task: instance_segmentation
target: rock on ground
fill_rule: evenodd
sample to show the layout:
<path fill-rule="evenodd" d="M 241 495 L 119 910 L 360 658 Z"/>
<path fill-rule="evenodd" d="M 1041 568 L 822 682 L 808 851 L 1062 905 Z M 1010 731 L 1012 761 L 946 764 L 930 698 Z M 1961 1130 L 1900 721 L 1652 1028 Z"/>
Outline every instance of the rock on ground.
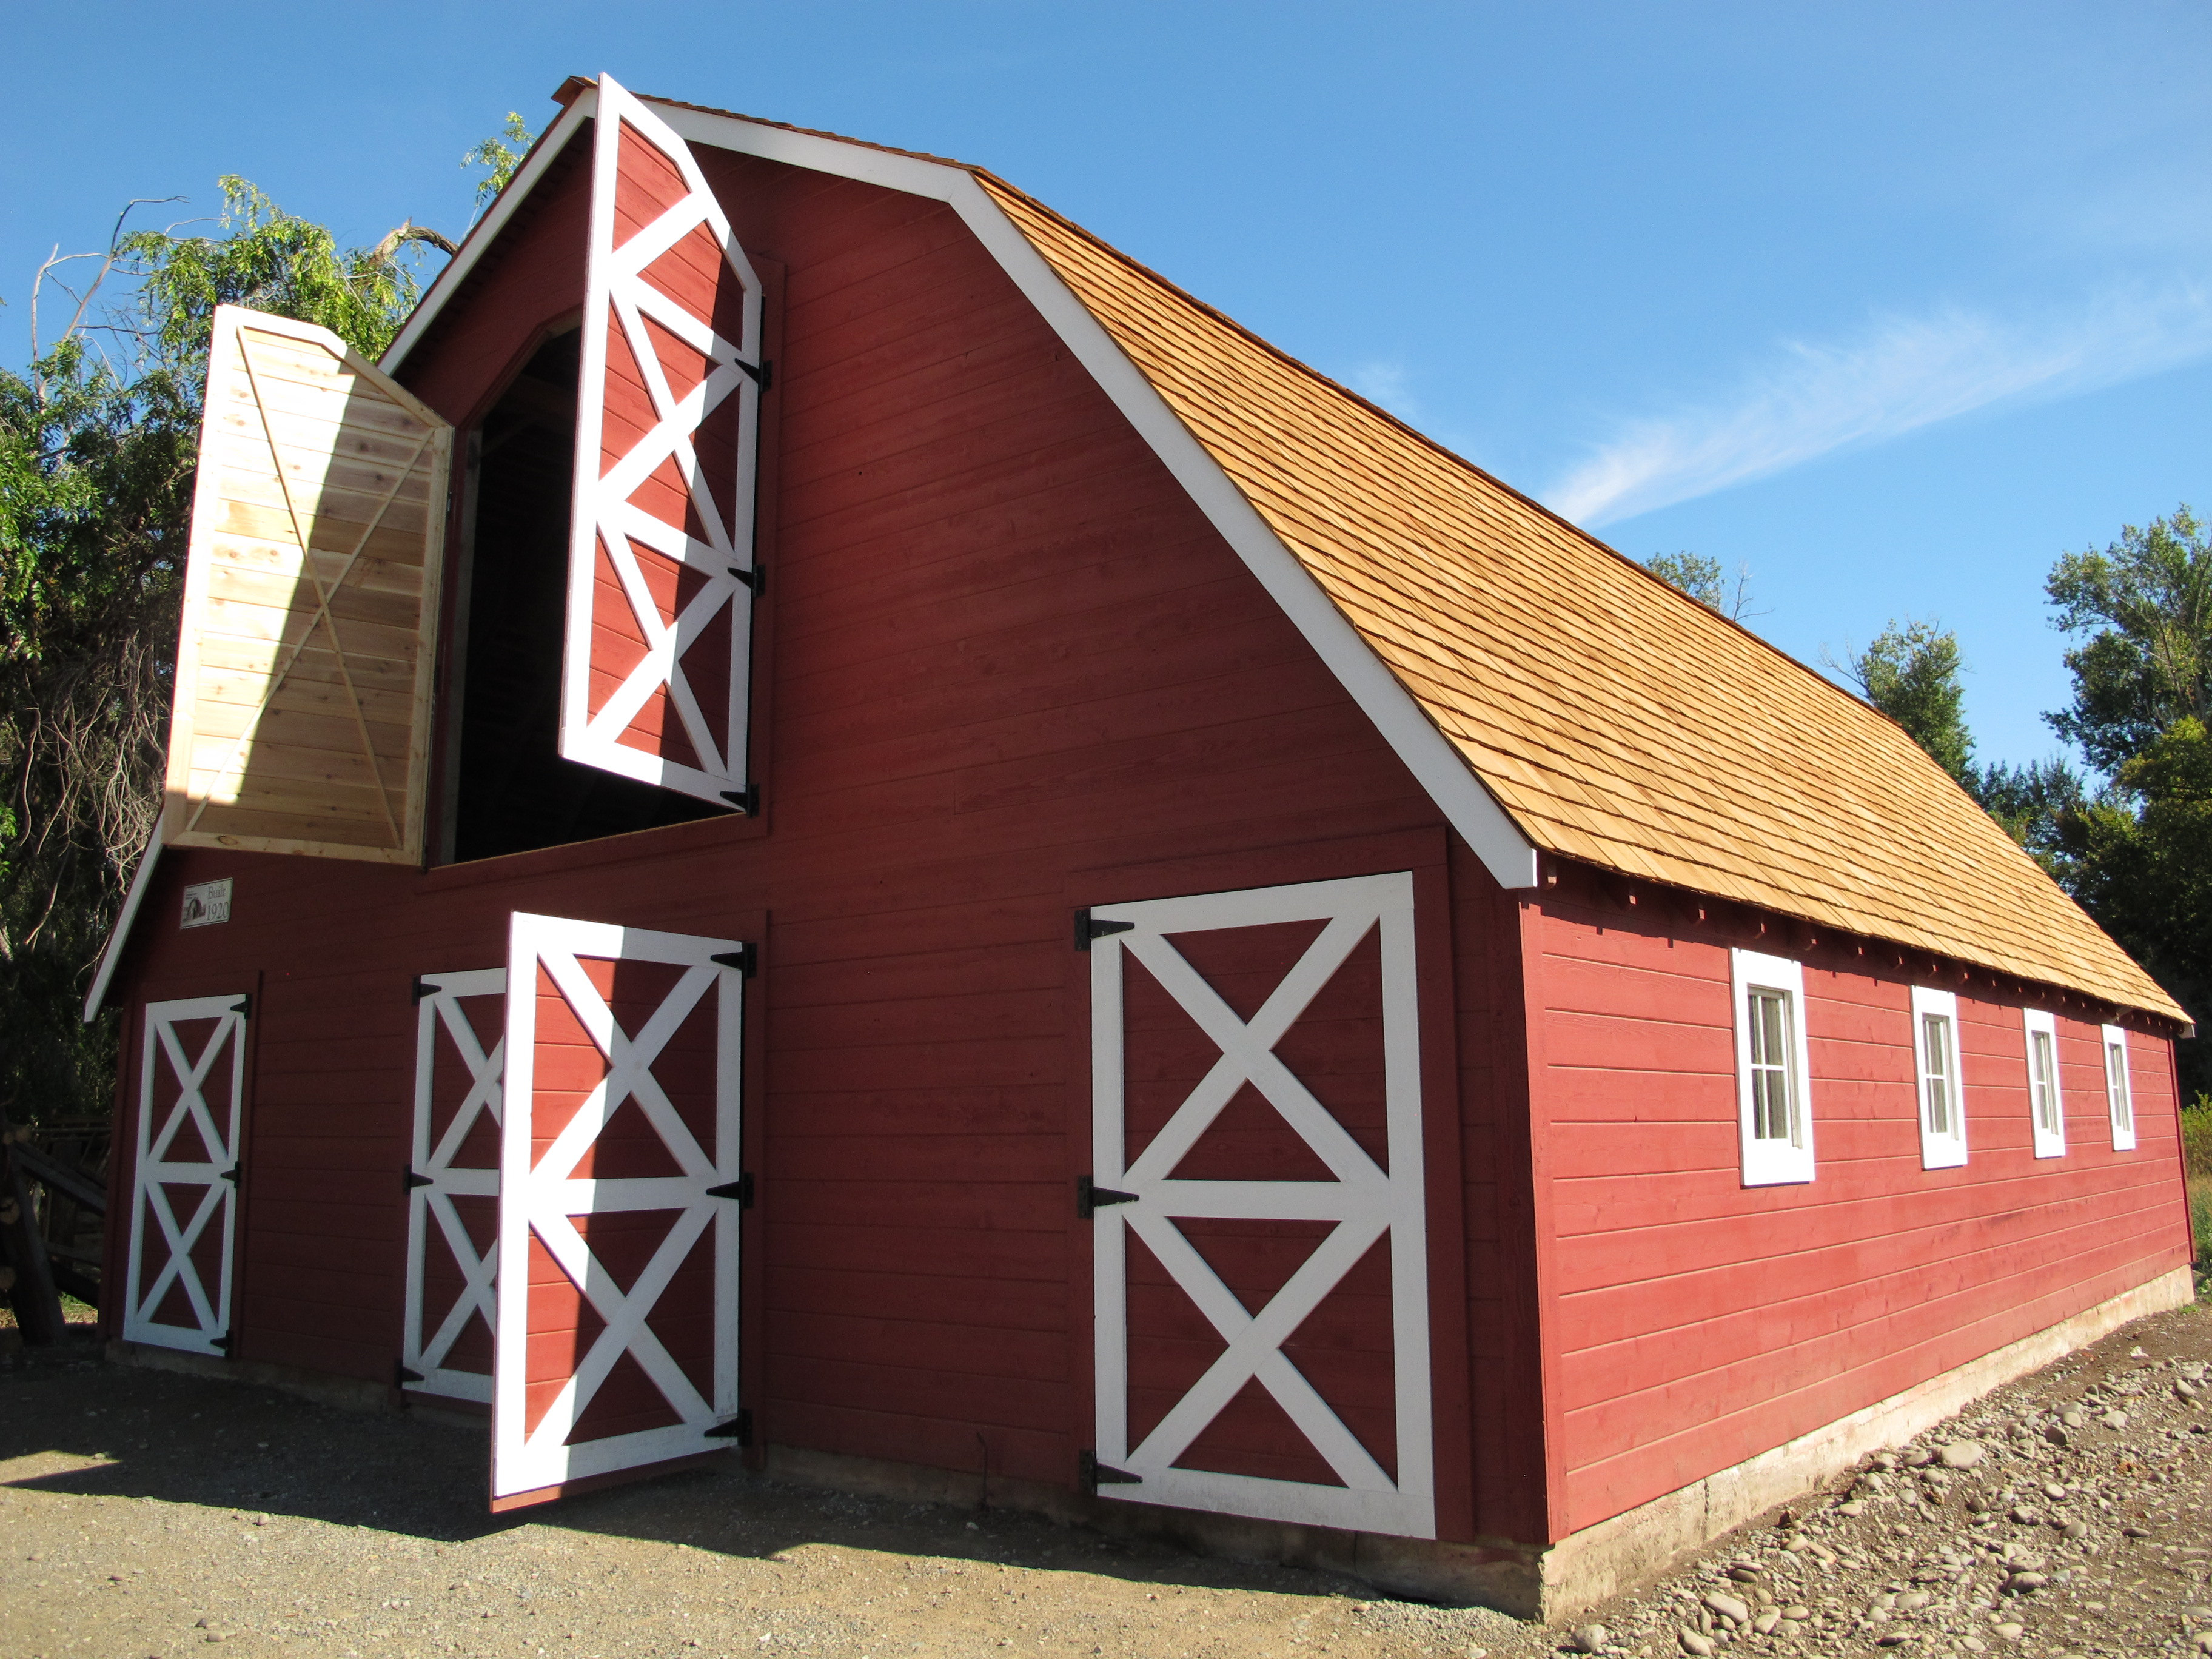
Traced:
<path fill-rule="evenodd" d="M 565 1659 L 690 1659 L 793 1651 L 825 1659 L 1037 1654 L 1081 1659 L 1296 1659 L 1333 1653 L 1387 1659 L 1534 1659 L 1542 1654 L 1993 1656 L 2212 1655 L 2212 1519 L 2206 1511 L 2212 1454 L 2212 1320 L 2193 1307 L 2153 1318 L 2019 1382 L 1706 1550 L 1661 1581 L 1551 1631 L 1490 1612 L 1402 1603 L 1328 1576 L 1199 1559 L 1007 1512 L 827 1496 L 735 1473 L 693 1472 L 499 1519 L 486 1516 L 482 1433 L 410 1415 L 343 1413 L 257 1388 L 101 1364 L 89 1346 L 0 1356 L 0 1651 L 8 1659 L 106 1656 L 557 1655 Z"/>

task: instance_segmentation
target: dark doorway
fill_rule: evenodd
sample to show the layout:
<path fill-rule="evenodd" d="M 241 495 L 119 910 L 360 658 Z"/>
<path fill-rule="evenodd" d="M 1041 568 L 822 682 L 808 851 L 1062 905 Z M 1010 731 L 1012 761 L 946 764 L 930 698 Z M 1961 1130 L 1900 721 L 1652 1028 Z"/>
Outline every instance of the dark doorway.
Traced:
<path fill-rule="evenodd" d="M 717 809 L 691 798 L 562 759 L 556 754 L 580 333 L 573 330 L 552 338 L 538 349 L 482 423 L 474 450 L 473 531 L 461 646 L 456 664 L 460 720 L 453 779 L 451 859 L 462 862 L 717 816 Z"/>

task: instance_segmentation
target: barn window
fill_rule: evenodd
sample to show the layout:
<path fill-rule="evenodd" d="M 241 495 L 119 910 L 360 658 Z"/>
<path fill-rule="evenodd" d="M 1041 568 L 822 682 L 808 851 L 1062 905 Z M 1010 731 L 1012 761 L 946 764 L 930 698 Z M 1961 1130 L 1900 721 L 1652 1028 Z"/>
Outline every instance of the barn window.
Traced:
<path fill-rule="evenodd" d="M 2064 1118 L 2057 1060 L 2055 1018 L 2046 1012 L 2026 1009 L 2023 1012 L 2028 1062 L 2034 1153 L 2038 1158 L 2063 1156 L 2065 1151 Z"/>
<path fill-rule="evenodd" d="M 1958 1038 L 1957 999 L 1954 993 L 1915 987 L 1911 998 L 1918 1091 L 1921 1147 L 1924 1169 L 1959 1167 L 1968 1161 Z"/>
<path fill-rule="evenodd" d="M 1813 1135 L 1808 1092 L 1808 1050 L 1803 1018 L 1804 994 L 1802 964 L 1743 950 L 1732 952 L 1740 1129 L 1743 1182 L 1747 1186 L 1811 1182 L 1814 1173 Z"/>
<path fill-rule="evenodd" d="M 458 737 L 448 737 L 446 858 L 469 860 L 555 846 L 715 815 L 717 809 L 684 795 L 560 757 L 558 745 L 580 337 L 573 328 L 548 340 L 532 355 L 470 439 L 469 518 L 448 696 L 459 714 Z"/>
<path fill-rule="evenodd" d="M 2133 1115 L 2126 1030 L 2118 1025 L 2106 1025 L 2101 1028 L 2113 1146 L 2115 1150 L 2133 1150 L 2137 1143 Z"/>

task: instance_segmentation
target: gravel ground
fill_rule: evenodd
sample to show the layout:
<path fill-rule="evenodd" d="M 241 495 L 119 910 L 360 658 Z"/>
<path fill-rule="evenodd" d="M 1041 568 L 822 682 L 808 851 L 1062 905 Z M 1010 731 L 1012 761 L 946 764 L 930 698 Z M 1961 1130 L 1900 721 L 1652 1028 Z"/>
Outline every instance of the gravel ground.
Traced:
<path fill-rule="evenodd" d="M 498 1520 L 484 1515 L 482 1436 L 416 1416 L 345 1413 L 259 1389 L 102 1364 L 89 1346 L 0 1355 L 0 1659 L 169 1659 L 220 1644 L 238 1655 L 770 1656 L 788 1650 L 842 1659 L 1025 1653 L 1167 1659 L 1354 1652 L 1382 1659 L 1525 1659 L 1577 1648 L 1654 1659 L 1687 1653 L 2094 1655 L 2212 1651 L 2206 1464 L 2212 1450 L 2211 1320 L 2193 1308 L 2146 1321 L 2002 1392 L 1824 1492 L 1721 1540 L 1697 1563 L 1589 1616 L 1602 1629 L 1546 1630 L 1490 1612 L 1398 1602 L 1326 1576 L 1197 1559 L 1012 1514 L 830 1496 L 734 1473 L 691 1473 Z"/>

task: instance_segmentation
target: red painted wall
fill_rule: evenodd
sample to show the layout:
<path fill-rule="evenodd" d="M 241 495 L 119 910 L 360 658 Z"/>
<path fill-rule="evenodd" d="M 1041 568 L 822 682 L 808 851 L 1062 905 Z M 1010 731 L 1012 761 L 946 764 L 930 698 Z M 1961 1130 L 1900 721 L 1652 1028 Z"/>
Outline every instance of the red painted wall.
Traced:
<path fill-rule="evenodd" d="M 762 821 L 718 820 L 420 874 L 324 861 L 192 852 L 167 860 L 117 994 L 137 1001 L 171 983 L 263 973 L 246 1188 L 240 1357 L 383 1379 L 398 1353 L 414 974 L 495 964 L 511 909 L 766 940 L 749 998 L 750 1123 L 762 1197 L 747 1221 L 747 1394 L 766 1438 L 974 1471 L 1069 1483 L 1090 1426 L 1088 1231 L 1073 1215 L 1072 1176 L 1087 1166 L 1088 1048 L 1068 915 L 1106 872 L 1176 859 L 1282 881 L 1381 869 L 1371 836 L 1447 838 L 1434 806 L 1248 572 L 945 206 L 708 150 L 699 153 L 748 250 L 786 271 L 775 384 L 763 410 L 777 460 L 761 542 L 771 575 L 756 624 Z M 1528 1477 L 1507 1454 L 1536 1397 L 1526 1322 L 1496 1312 L 1526 1249 L 1502 1245 L 1514 1213 L 1490 1123 L 1503 1054 L 1487 1024 L 1461 1072 L 1471 1292 L 1452 1261 L 1438 1325 L 1442 1514 L 1447 1535 L 1526 1534 Z M 464 421 L 580 292 L 580 172 L 569 175 L 470 283 L 404 376 L 421 396 Z M 1496 1006 L 1518 981 L 1512 910 L 1473 859 L 1459 856 L 1432 913 L 1463 936 L 1437 960 L 1466 1021 L 1518 1029 Z M 179 884 L 234 873 L 234 921 L 181 934 L 172 920 Z M 1455 1033 L 1431 1021 L 1449 1091 Z"/>
<path fill-rule="evenodd" d="M 1555 1530 L 1580 1528 L 1750 1456 L 2080 1311 L 2189 1261 L 2171 1044 L 2137 1021 L 2130 1043 L 2139 1133 L 2135 1152 L 2112 1151 L 2095 1011 L 2038 1000 L 2058 1014 L 2068 1149 L 2063 1158 L 2033 1158 L 2021 988 L 1856 941 L 1791 944 L 1790 926 L 1722 915 L 1700 925 L 1672 905 L 1630 910 L 1593 879 L 1570 872 L 1559 890 L 1526 909 L 1539 1058 L 1534 1110 L 1550 1151 L 1535 1201 L 1550 1213 L 1550 1431 L 1561 1441 Z M 1747 1188 L 1741 1184 L 1729 948 L 1735 945 L 1804 961 L 1816 1177 L 1813 1184 Z M 1922 1169 L 1909 999 L 1914 982 L 1958 992 L 1969 1162 L 1957 1170 Z"/>

